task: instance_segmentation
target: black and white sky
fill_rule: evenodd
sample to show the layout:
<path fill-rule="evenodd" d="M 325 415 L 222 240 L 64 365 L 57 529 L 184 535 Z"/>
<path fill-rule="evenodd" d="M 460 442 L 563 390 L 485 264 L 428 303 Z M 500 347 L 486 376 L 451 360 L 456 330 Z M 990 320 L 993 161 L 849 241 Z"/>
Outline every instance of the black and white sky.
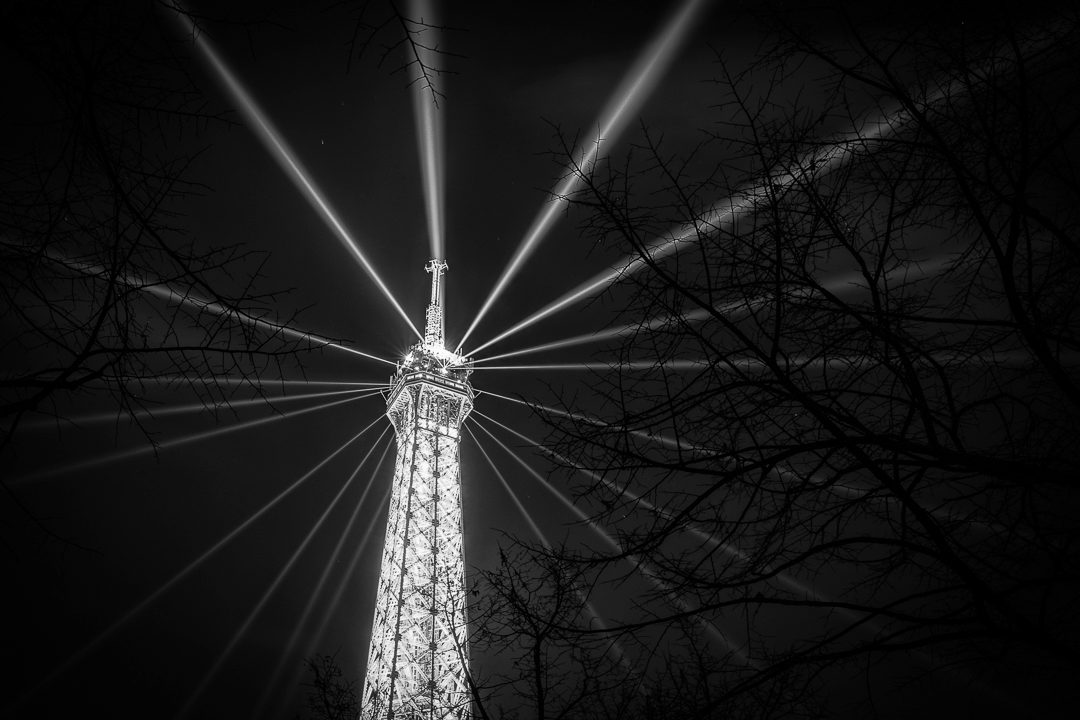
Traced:
<path fill-rule="evenodd" d="M 373 396 L 288 418 L 260 405 L 172 414 L 145 421 L 160 449 L 124 420 L 25 427 L 3 463 L 20 508 L 6 497 L 3 511 L 4 705 L 17 717 L 56 717 L 65 711 L 98 709 L 114 716 L 171 717 L 186 707 L 189 717 L 244 716 L 263 696 L 280 662 L 284 668 L 269 695 L 265 717 L 293 717 L 300 707 L 304 652 L 337 653 L 345 671 L 359 675 L 366 654 L 386 512 L 379 504 L 391 480 L 393 450 L 375 473 L 376 463 L 390 440 L 382 396 Z M 447 333 L 451 345 L 462 337 L 565 173 L 558 137 L 595 138 L 611 103 L 629 100 L 622 134 L 605 138 L 604 152 L 620 158 L 640 136 L 640 124 L 662 131 L 672 152 L 689 152 L 717 122 L 716 52 L 735 69 L 769 38 L 735 3 L 597 1 L 578 3 L 525 0 L 512 3 L 446 3 L 434 16 L 446 74 L 437 77 L 444 185 Z M 431 255 L 412 86 L 399 49 L 380 62 L 382 36 L 362 57 L 349 54 L 358 3 L 191 3 L 192 10 L 204 15 L 200 35 L 271 122 L 412 321 L 421 328 L 430 285 L 422 267 Z M 287 171 L 199 45 L 189 42 L 190 66 L 212 107 L 231 111 L 235 125 L 210 124 L 188 143 L 205 148 L 191 172 L 207 187 L 178 206 L 176 220 L 197 244 L 244 246 L 269 253 L 259 287 L 287 291 L 276 303 L 296 327 L 393 362 L 416 340 L 408 327 Z M 620 261 L 621 253 L 589 243 L 578 231 L 579 216 L 559 210 L 548 232 L 468 339 L 465 350 L 476 347 Z M 525 535 L 529 528 L 470 437 L 461 447 L 468 563 L 482 568 L 495 561 L 501 534 Z M 489 356 L 601 330 L 618 322 L 619 296 L 606 295 L 568 307 L 483 351 Z M 475 389 L 545 401 L 557 392 L 587 396 L 589 374 L 582 370 L 479 370 L 472 376 Z M 581 535 L 574 518 L 550 492 L 482 432 L 476 432 L 537 523 L 554 538 Z M 307 356 L 290 380 L 385 383 L 393 366 L 329 349 Z M 481 393 L 475 408 L 539 440 L 544 430 L 524 408 Z M 630 98 L 617 96 L 672 21 L 688 11 L 688 20 Z M 507 364 L 596 362 L 599 345 L 582 345 L 507 359 Z M 367 453 L 371 457 L 279 583 L 279 573 Z M 543 476 L 547 460 L 523 440 L 482 421 Z M 107 399 L 84 393 L 64 407 L 68 419 L 110 411 Z M 339 541 L 342 547 L 290 654 L 284 652 Z M 161 390 L 147 400 L 165 409 L 195 401 L 182 390 Z M 252 515 L 315 468 L 305 483 L 246 526 Z M 275 420 L 215 436 L 211 431 L 260 417 Z M 281 402 L 279 411 L 313 407 L 327 398 Z M 289 395 L 342 390 L 339 386 L 286 387 Z M 375 420 L 372 430 L 331 458 L 341 445 Z M 26 511 L 69 543 L 42 534 Z M 800 81 L 789 93 L 812 97 L 815 88 Z M 230 539 L 195 568 L 190 567 L 224 538 Z"/>

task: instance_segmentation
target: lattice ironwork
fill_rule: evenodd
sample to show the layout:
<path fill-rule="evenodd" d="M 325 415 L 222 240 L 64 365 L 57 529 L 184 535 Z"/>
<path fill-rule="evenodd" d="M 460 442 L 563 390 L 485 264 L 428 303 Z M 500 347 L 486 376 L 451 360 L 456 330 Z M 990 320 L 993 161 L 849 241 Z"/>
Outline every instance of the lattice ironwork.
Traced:
<path fill-rule="evenodd" d="M 425 269 L 434 274 L 424 342 L 414 346 L 393 375 L 387 413 L 396 431 L 397 451 L 391 501 L 363 697 L 361 716 L 367 720 L 467 720 L 470 716 L 470 697 L 466 682 L 468 658 L 459 450 L 461 426 L 472 407 L 471 362 L 443 348 L 442 308 L 439 299 L 439 279 L 447 264 L 432 260 Z"/>

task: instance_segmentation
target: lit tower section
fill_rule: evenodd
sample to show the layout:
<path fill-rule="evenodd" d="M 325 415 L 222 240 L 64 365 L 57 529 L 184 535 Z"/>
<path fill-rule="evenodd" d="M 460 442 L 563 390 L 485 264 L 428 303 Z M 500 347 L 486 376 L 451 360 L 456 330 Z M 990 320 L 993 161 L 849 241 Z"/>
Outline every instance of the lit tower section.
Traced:
<path fill-rule="evenodd" d="M 444 322 L 440 282 L 447 264 L 433 259 L 424 268 L 432 275 L 431 302 L 427 309 L 425 339 L 411 349 L 392 376 L 387 412 L 396 432 L 397 453 L 390 508 L 360 717 L 366 720 L 467 720 L 470 716 L 470 697 L 466 681 L 468 655 L 459 452 L 461 426 L 473 405 L 474 394 L 468 378 L 472 370 L 471 361 L 444 348 Z"/>

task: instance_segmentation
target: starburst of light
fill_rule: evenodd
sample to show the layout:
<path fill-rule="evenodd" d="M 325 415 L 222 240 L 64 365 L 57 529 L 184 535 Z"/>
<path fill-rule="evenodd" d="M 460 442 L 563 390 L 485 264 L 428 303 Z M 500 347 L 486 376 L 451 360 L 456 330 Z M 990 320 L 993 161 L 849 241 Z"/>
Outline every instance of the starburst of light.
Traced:
<path fill-rule="evenodd" d="M 38 692 L 79 663 L 172 589 L 208 561 L 303 484 L 361 435 L 355 435 L 249 516 L 208 549 L 175 574 L 79 649 L 27 691 L 11 708 L 18 709 Z"/>
<path fill-rule="evenodd" d="M 275 160 L 334 235 L 360 265 L 412 331 L 418 338 L 422 336 L 363 251 L 355 238 L 345 227 L 323 193 L 300 162 L 297 156 L 242 83 L 185 12 L 171 11 L 171 15 L 193 39 L 194 44 L 213 70 L 223 86 L 227 90 L 250 125 Z"/>
<path fill-rule="evenodd" d="M 222 436 L 231 433 L 303 415 L 378 395 L 380 391 L 355 390 L 353 396 L 344 399 L 320 404 L 312 407 L 294 410 L 235 424 L 165 440 L 154 445 L 149 443 L 132 448 L 102 455 L 73 463 L 47 468 L 8 481 L 14 486 L 87 469 L 109 463 L 155 453 L 167 449 Z"/>
<path fill-rule="evenodd" d="M 615 266 L 597 274 L 486 342 L 466 353 L 473 356 L 493 345 L 605 288 L 662 260 L 680 249 L 724 230 L 731 230 L 738 219 L 751 215 L 777 194 L 796 186 L 811 185 L 821 177 L 875 151 L 883 141 L 910 123 L 912 115 L 904 110 L 895 109 L 864 120 L 856 129 L 833 138 L 804 153 L 792 164 L 748 183 L 732 195 L 719 201 L 691 222 L 675 227 L 649 243 L 640 254 L 631 255 Z M 947 89 L 938 89 L 926 98 L 926 103 L 935 103 L 951 95 L 952 85 Z M 937 264 L 935 269 L 941 269 L 945 264 Z"/>
<path fill-rule="evenodd" d="M 266 589 L 210 667 L 203 676 L 196 687 L 189 695 L 185 704 L 175 716 L 182 719 L 189 713 L 215 678 L 222 667 L 245 636 L 257 618 L 335 507 L 358 474 L 359 467 L 339 490 L 281 568 L 271 583 Z M 311 475 L 350 445 L 369 431 L 377 423 L 384 419 L 380 416 L 371 422 L 314 468 L 307 475 Z M 376 445 L 389 430 L 388 425 L 375 441 Z M 374 443 L 361 464 L 367 460 L 374 448 Z"/>
<path fill-rule="evenodd" d="M 114 273 L 102 266 L 66 257 L 52 248 L 46 248 L 43 253 L 46 258 L 70 270 L 107 282 L 111 282 L 145 292 L 171 304 L 181 304 L 218 316 L 223 316 L 273 335 L 281 335 L 305 342 L 318 347 L 328 347 L 393 366 L 393 362 L 317 335 L 254 316 L 216 301 L 207 300 L 188 290 L 182 291 L 158 279 L 144 275 L 140 277 L 127 273 Z"/>
<path fill-rule="evenodd" d="M 336 566 L 339 557 L 347 539 L 351 534 L 362 509 L 379 475 L 386 456 L 393 444 L 392 439 L 388 439 L 364 489 L 324 566 L 318 580 L 308 594 L 308 599 L 285 645 L 284 651 L 279 654 L 278 662 L 265 685 L 263 693 L 257 702 L 252 713 L 252 717 L 263 717 L 265 708 L 275 693 L 281 690 L 279 682 L 289 661 L 295 658 L 295 651 L 300 639 L 301 634 L 322 594 L 331 573 Z M 301 657 L 311 657 L 322 632 L 312 635 Z M 370 523 L 357 549 L 359 554 L 366 546 L 375 523 Z M 361 470 L 378 445 L 377 440 L 354 471 L 354 476 Z M 351 566 L 341 581 L 343 585 L 351 571 Z M 389 498 L 389 487 L 382 503 L 387 504 Z M 329 617 L 333 613 L 326 613 L 323 617 Z"/>
<path fill-rule="evenodd" d="M 673 60 L 705 3 L 700 0 L 687 0 L 645 50 L 620 84 L 599 117 L 597 124 L 598 132 L 595 140 L 576 150 L 574 154 L 576 168 L 570 167 L 565 177 L 552 192 L 552 198 L 541 210 L 533 221 L 511 259 L 458 344 L 463 345 L 476 327 L 553 226 L 568 197 L 581 188 L 583 175 L 594 165 L 601 147 L 614 144 L 632 117 L 636 115 Z"/>

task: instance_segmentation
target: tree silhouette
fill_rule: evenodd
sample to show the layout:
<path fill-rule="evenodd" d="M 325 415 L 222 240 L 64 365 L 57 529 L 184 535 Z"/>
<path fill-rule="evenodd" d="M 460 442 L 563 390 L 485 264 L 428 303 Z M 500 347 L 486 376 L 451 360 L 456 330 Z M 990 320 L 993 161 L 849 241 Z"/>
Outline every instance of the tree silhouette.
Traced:
<path fill-rule="evenodd" d="M 479 665 L 489 670 L 472 678 L 476 703 L 482 717 L 518 717 L 545 720 L 582 717 L 615 717 L 612 706 L 626 706 L 623 690 L 630 687 L 635 674 L 631 666 L 620 663 L 621 653 L 607 638 L 584 638 L 575 629 L 588 628 L 594 619 L 590 614 L 588 579 L 579 568 L 532 548 L 516 545 L 501 551 L 498 567 L 481 573 L 473 592 L 475 602 L 469 618 L 472 628 L 470 643 L 474 655 L 484 658 Z"/>
<path fill-rule="evenodd" d="M 310 679 L 305 685 L 308 689 L 307 700 L 308 717 L 319 720 L 353 720 L 358 717 L 360 705 L 356 681 L 346 679 L 334 655 L 318 655 L 305 660 Z"/>
<path fill-rule="evenodd" d="M 566 199 L 588 211 L 583 230 L 588 239 L 630 252 L 619 284 L 632 292 L 622 314 L 627 327 L 606 372 L 596 373 L 592 395 L 539 411 L 552 428 L 547 445 L 599 522 L 617 533 L 620 552 L 557 553 L 561 560 L 630 577 L 629 558 L 657 580 L 639 594 L 640 613 L 592 635 L 639 633 L 695 621 L 723 628 L 738 650 L 718 666 L 708 706 L 715 707 L 778 681 L 815 699 L 814 680 L 842 682 L 858 667 L 866 681 L 848 685 L 847 698 L 890 696 L 900 682 L 948 686 L 941 698 L 962 708 L 1049 708 L 1061 700 L 1080 661 L 1076 618 L 1080 379 L 1077 368 L 1078 227 L 1076 49 L 1076 18 L 942 18 L 933 26 L 900 23 L 890 35 L 838 14 L 811 19 L 843 28 L 827 37 L 787 16 L 773 20 L 780 40 L 747 72 L 733 75 L 720 57 L 716 125 L 693 157 L 670 156 L 659 133 L 646 127 L 627 159 L 576 167 L 586 189 Z M 825 81 L 794 99 L 785 87 L 816 77 Z"/>
<path fill-rule="evenodd" d="M 177 34 L 168 14 L 179 11 L 136 2 L 108 8 L 88 3 L 60 8 L 47 3 L 16 3 L 4 9 L 4 27 L 15 28 L 4 45 L 6 95 L 18 109 L 2 142 L 4 159 L 0 187 L 0 314 L 4 319 L 0 405 L 4 445 L 9 445 L 21 420 L 31 413 L 57 414 L 57 397 L 92 388 L 110 394 L 120 416 L 141 409 L 142 381 L 167 377 L 192 387 L 205 401 L 226 402 L 236 386 L 217 385 L 218 378 L 242 379 L 258 389 L 260 372 L 295 363 L 299 351 L 309 346 L 301 334 L 285 332 L 291 318 L 274 315 L 278 294 L 257 288 L 262 257 L 238 245 L 211 247 L 185 232 L 180 201 L 208 189 L 191 180 L 190 169 L 200 152 L 198 133 L 210 123 L 227 123 L 227 115 L 212 108 L 189 73 L 187 39 Z"/>
<path fill-rule="evenodd" d="M 802 688 L 784 686 L 790 678 L 780 678 L 737 698 L 718 698 L 715 685 L 723 679 L 726 657 L 716 655 L 702 636 L 698 619 L 685 617 L 662 628 L 635 628 L 631 631 L 606 630 L 597 609 L 604 601 L 603 585 L 591 566 L 571 559 L 565 549 L 512 543 L 501 550 L 499 566 L 482 572 L 473 590 L 474 605 L 470 614 L 474 705 L 480 718 L 514 718 L 518 720 L 660 720 L 691 717 L 706 720 L 714 718 L 820 717 Z"/>
<path fill-rule="evenodd" d="M 416 85 L 421 93 L 428 94 L 435 107 L 446 95 L 439 87 L 443 76 L 456 73 L 446 67 L 446 59 L 463 57 L 448 50 L 437 40 L 442 33 L 454 29 L 436 22 L 432 7 L 429 3 L 413 0 L 404 12 L 397 2 L 374 3 L 366 2 L 353 4 L 353 32 L 349 43 L 350 62 L 368 55 L 376 55 L 376 63 L 380 68 L 396 62 L 390 72 L 406 74 L 410 85 Z"/>

